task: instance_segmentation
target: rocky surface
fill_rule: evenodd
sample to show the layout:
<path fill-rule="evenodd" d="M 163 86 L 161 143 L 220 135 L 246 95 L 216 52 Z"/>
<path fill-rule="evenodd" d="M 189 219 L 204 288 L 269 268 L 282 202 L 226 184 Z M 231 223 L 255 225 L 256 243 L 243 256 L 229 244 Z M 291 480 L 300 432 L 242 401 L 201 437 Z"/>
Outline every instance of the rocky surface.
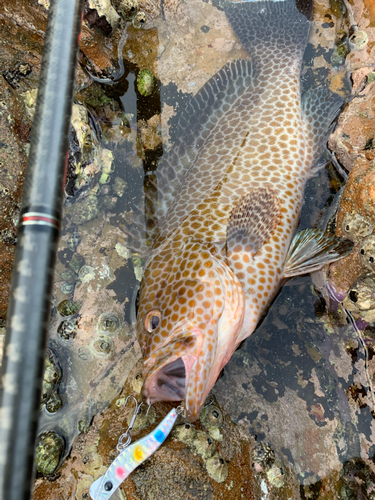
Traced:
<path fill-rule="evenodd" d="M 29 141 L 31 122 L 26 112 L 25 99 L 27 92 L 37 87 L 40 68 L 47 14 L 33 2 L 22 2 L 16 3 L 5 0 L 0 7 L 0 27 L 1 33 L 0 74 L 0 322 L 5 322 L 17 233 L 17 226 L 29 145 Z"/>

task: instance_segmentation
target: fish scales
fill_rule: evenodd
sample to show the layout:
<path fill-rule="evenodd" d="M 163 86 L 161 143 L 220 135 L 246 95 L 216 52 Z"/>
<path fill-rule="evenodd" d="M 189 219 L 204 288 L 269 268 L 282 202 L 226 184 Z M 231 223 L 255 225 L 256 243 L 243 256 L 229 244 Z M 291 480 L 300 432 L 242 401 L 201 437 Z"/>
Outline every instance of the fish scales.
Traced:
<path fill-rule="evenodd" d="M 298 224 L 305 184 L 314 172 L 313 168 L 329 133 L 331 123 L 342 102 L 325 88 L 312 91 L 301 102 L 300 79 L 301 63 L 310 25 L 312 0 L 270 1 L 227 3 L 225 10 L 233 29 L 253 59 L 230 62 L 204 86 L 190 105 L 190 109 L 202 110 L 201 125 L 198 117 L 194 117 L 190 128 L 187 114 L 179 123 L 182 130 L 185 121 L 187 142 L 180 141 L 159 170 L 158 185 L 165 194 L 159 219 L 158 233 L 153 243 L 140 289 L 138 316 L 138 334 L 144 357 L 144 393 L 150 402 L 157 400 L 185 400 L 188 418 L 194 420 L 198 415 L 205 398 L 225 365 L 240 342 L 254 331 L 259 320 L 279 289 L 291 240 Z M 167 187 L 168 175 L 172 180 L 171 187 Z M 171 173 L 174 163 L 177 171 Z"/>

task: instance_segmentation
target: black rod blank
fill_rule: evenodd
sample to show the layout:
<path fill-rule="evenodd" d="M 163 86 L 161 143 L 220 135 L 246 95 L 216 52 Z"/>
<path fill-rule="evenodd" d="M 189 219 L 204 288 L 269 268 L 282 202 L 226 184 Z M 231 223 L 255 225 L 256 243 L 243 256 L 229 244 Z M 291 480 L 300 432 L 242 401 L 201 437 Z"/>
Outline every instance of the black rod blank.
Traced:
<path fill-rule="evenodd" d="M 33 478 L 33 459 L 36 439 L 50 308 L 51 293 L 62 209 L 64 170 L 66 164 L 75 73 L 77 61 L 79 32 L 83 5 L 83 0 L 51 0 L 39 83 L 38 96 L 32 130 L 30 153 L 28 161 L 8 314 L 0 387 L 0 499 L 7 500 L 24 500 L 30 498 Z"/>

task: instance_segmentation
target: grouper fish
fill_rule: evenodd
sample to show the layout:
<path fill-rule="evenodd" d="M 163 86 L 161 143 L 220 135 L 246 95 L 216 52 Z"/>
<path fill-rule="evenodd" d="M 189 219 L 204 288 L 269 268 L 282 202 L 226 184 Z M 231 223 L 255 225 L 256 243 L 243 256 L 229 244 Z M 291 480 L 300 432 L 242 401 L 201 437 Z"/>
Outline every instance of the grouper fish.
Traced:
<path fill-rule="evenodd" d="M 179 138 L 159 166 L 156 174 L 159 200 L 153 231 L 153 239 L 139 293 L 137 320 L 137 330 L 144 360 L 144 395 L 150 404 L 156 401 L 184 401 L 187 419 L 193 421 L 197 418 L 209 392 L 238 345 L 253 332 L 286 278 L 314 271 L 350 252 L 353 244 L 317 229 L 305 230 L 293 237 L 298 225 L 306 182 L 317 172 L 317 165 L 343 100 L 324 86 L 309 91 L 301 97 L 300 82 L 301 63 L 311 23 L 312 0 L 227 1 L 225 12 L 234 32 L 248 53 L 250 58 L 230 62 L 209 80 L 189 102 L 178 121 Z"/>

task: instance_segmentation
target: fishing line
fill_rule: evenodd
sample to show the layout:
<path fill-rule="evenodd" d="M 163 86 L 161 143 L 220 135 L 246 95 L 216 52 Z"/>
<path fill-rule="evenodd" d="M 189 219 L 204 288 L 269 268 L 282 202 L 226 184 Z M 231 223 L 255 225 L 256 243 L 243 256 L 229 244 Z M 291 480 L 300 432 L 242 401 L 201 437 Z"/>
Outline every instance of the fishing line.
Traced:
<path fill-rule="evenodd" d="M 373 388 L 371 381 L 371 380 L 368 369 L 369 360 L 369 356 L 368 349 L 364 341 L 362 334 L 355 321 L 354 318 L 350 312 L 346 309 L 344 309 L 361 343 L 365 353 L 365 372 L 367 381 L 371 395 L 372 403 L 373 407 L 373 411 L 375 411 L 375 400 Z"/>

